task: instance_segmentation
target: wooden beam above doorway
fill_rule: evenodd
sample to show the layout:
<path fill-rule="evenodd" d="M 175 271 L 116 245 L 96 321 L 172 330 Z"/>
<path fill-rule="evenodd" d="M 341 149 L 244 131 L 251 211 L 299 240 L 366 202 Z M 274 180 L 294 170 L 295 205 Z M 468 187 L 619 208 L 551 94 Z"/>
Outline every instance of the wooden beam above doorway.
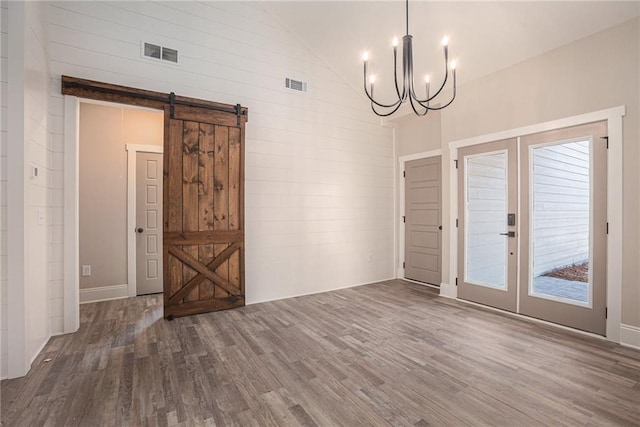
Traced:
<path fill-rule="evenodd" d="M 224 123 L 228 126 L 240 126 L 248 121 L 248 108 L 238 105 L 233 105 L 175 95 L 173 92 L 167 93 L 152 91 L 90 80 L 67 76 L 62 76 L 61 85 L 61 94 L 75 96 L 81 98 L 90 99 L 163 110 L 165 105 L 181 109 L 193 107 L 202 108 L 220 112 L 220 119 L 229 120 L 229 113 L 236 115 L 237 119 L 235 123 Z"/>

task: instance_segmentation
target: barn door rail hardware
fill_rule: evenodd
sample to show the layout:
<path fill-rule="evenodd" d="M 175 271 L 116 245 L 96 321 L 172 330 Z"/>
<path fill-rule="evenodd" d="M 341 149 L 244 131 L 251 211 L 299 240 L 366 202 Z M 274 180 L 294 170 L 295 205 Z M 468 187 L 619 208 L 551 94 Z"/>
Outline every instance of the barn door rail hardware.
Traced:
<path fill-rule="evenodd" d="M 221 104 L 200 102 L 183 97 L 179 97 L 173 92 L 168 94 L 129 88 L 122 86 L 111 85 L 63 76 L 62 79 L 62 94 L 74 95 L 81 97 L 90 97 L 90 92 L 98 92 L 103 94 L 110 95 L 114 98 L 113 102 L 123 102 L 124 99 L 152 101 L 150 103 L 138 102 L 131 102 L 131 103 L 140 105 L 157 103 L 156 108 L 169 103 L 171 119 L 175 117 L 175 106 L 180 105 L 206 109 L 233 114 L 237 116 L 237 125 L 240 126 L 242 116 L 248 116 L 247 109 L 242 107 L 240 104 L 226 106 Z"/>

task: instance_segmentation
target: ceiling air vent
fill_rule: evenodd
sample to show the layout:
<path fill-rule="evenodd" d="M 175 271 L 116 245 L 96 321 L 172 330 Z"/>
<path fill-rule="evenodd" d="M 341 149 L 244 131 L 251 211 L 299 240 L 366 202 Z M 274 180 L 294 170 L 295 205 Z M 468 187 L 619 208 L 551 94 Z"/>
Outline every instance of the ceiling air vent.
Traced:
<path fill-rule="evenodd" d="M 285 87 L 290 89 L 293 90 L 301 92 L 307 92 L 307 82 L 300 81 L 295 79 L 285 78 Z"/>
<path fill-rule="evenodd" d="M 151 43 L 143 42 L 142 45 L 142 53 L 144 57 L 176 63 L 178 63 L 178 50 L 172 49 Z"/>

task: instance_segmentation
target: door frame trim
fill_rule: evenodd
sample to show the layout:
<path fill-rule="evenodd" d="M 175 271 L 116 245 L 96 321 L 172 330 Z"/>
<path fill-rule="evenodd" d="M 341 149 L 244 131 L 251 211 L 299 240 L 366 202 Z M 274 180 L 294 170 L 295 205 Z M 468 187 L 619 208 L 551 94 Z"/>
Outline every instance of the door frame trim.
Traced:
<path fill-rule="evenodd" d="M 64 291 L 63 334 L 72 333 L 78 330 L 80 325 L 79 315 L 80 297 L 79 279 L 80 275 L 79 250 L 79 143 L 80 103 L 94 104 L 145 111 L 161 112 L 162 110 L 152 108 L 79 97 L 72 95 L 63 95 L 64 101 L 64 190 L 64 229 L 63 233 L 64 251 Z M 131 296 L 131 287 L 127 284 L 127 295 Z M 129 216 L 127 216 L 127 227 L 129 227 Z M 128 282 L 130 283 L 130 274 L 128 270 Z M 129 254 L 129 241 L 126 248 Z M 135 297 L 135 285 L 132 293 Z"/>
<path fill-rule="evenodd" d="M 405 210 L 405 188 L 404 173 L 406 169 L 406 163 L 410 161 L 434 157 L 438 156 L 442 156 L 442 149 L 437 149 L 430 151 L 401 156 L 398 159 L 399 164 L 398 173 L 398 191 L 399 215 L 398 219 L 406 215 Z M 399 222 L 399 232 L 397 242 L 398 264 L 396 267 L 396 278 L 410 280 L 405 278 L 405 270 L 403 266 L 404 259 L 405 237 L 405 222 Z M 435 286 L 411 280 L 412 282 L 427 286 L 436 288 Z M 441 257 L 441 266 L 443 272 L 444 270 L 444 257 Z M 443 184 L 441 180 L 441 189 Z"/>
<path fill-rule="evenodd" d="M 136 235 L 135 231 L 136 221 L 136 180 L 137 152 L 163 154 L 163 146 L 144 145 L 136 144 L 126 144 L 125 148 L 127 152 L 127 288 L 129 297 L 133 297 L 137 295 L 136 278 L 137 267 L 136 244 Z"/>
<path fill-rule="evenodd" d="M 607 237 L 607 301 L 608 315 L 606 321 L 606 339 L 620 344 L 621 333 L 622 289 L 622 253 L 623 238 L 622 229 L 623 199 L 622 192 L 618 191 L 623 185 L 623 126 L 622 119 L 626 113 L 626 107 L 623 105 L 611 108 L 508 130 L 450 142 L 445 146 L 451 161 L 444 165 L 443 173 L 449 170 L 450 193 L 449 206 L 451 214 L 449 220 L 449 282 L 441 285 L 441 296 L 457 299 L 455 280 L 457 276 L 458 250 L 456 221 L 458 210 L 457 170 L 453 164 L 458 158 L 458 148 L 509 138 L 517 138 L 524 135 L 606 120 L 609 139 L 609 148 L 607 160 L 607 217 L 609 224 L 609 233 Z"/>

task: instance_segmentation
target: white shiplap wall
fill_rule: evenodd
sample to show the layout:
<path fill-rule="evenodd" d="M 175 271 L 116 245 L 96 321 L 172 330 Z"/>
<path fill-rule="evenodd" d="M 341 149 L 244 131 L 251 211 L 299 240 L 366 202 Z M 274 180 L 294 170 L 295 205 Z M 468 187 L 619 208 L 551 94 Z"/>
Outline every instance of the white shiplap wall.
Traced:
<path fill-rule="evenodd" d="M 8 283 L 7 278 L 7 148 L 7 97 L 8 81 L 7 77 L 8 67 L 7 39 L 8 23 L 7 0 L 1 0 L 0 5 L 0 378 L 7 378 L 7 345 L 8 341 L 7 332 L 7 299 L 8 295 L 7 288 Z"/>
<path fill-rule="evenodd" d="M 51 240 L 49 222 L 51 215 L 50 191 L 52 179 L 52 164 L 54 159 L 49 144 L 48 112 L 50 75 L 49 66 L 47 32 L 47 17 L 48 7 L 46 3 L 26 2 L 25 58 L 25 159 L 27 170 L 32 166 L 38 168 L 38 176 L 29 178 L 25 185 L 26 197 L 25 207 L 26 251 L 25 267 L 26 313 L 27 357 L 34 358 L 51 335 L 50 320 L 50 244 Z"/>
<path fill-rule="evenodd" d="M 53 78 L 58 79 L 62 74 L 234 104 L 239 103 L 250 108 L 246 137 L 246 261 L 247 301 L 251 303 L 338 288 L 393 277 L 393 145 L 391 129 L 381 127 L 362 98 L 255 3 L 227 2 L 157 2 L 53 2 L 51 6 L 51 53 Z M 177 66 L 140 58 L 142 39 L 179 50 L 180 62 Z M 308 81 L 308 94 L 294 93 L 284 88 L 285 76 Z"/>
<path fill-rule="evenodd" d="M 8 274 L 6 284 L 3 279 L 3 300 L 7 301 L 6 309 L 7 315 L 2 317 L 4 350 L 14 349 L 8 356 L 3 350 L 2 376 L 14 377 L 24 375 L 32 362 L 51 335 L 49 288 L 50 231 L 48 224 L 51 203 L 50 192 L 52 156 L 49 147 L 48 107 L 50 74 L 47 33 L 48 24 L 47 13 L 49 8 L 47 3 L 25 2 L 11 2 L 2 10 L 11 26 L 11 38 L 4 34 L 3 51 L 12 57 L 8 66 L 8 58 L 3 58 L 3 69 L 8 67 L 7 84 L 3 84 L 3 102 L 7 107 L 3 114 L 3 138 L 11 139 L 11 144 L 3 144 L 3 176 L 6 180 L 7 199 L 3 199 L 3 229 L 7 218 L 6 228 L 13 234 L 3 233 L 3 252 L 9 259 L 4 259 L 3 278 Z M 4 120 L 8 111 L 11 116 L 10 122 Z"/>

